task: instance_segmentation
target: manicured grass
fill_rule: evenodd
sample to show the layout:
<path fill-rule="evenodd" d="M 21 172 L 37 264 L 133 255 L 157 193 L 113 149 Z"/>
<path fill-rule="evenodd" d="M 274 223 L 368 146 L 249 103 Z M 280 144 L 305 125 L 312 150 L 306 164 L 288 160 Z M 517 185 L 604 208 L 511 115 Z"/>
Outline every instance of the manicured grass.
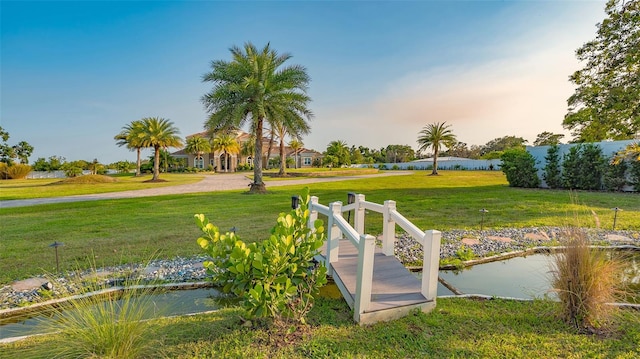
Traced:
<path fill-rule="evenodd" d="M 203 174 L 174 174 L 168 173 L 160 175 L 160 179 L 167 182 L 144 183 L 152 178 L 150 174 L 137 177 L 130 175 L 121 175 L 114 177 L 118 180 L 113 183 L 69 184 L 61 183 L 62 179 L 33 179 L 11 180 L 0 180 L 0 200 L 12 200 L 21 199 L 44 198 L 77 195 L 101 193 L 125 191 L 193 183 L 200 181 L 203 177 Z"/>
<path fill-rule="evenodd" d="M 303 185 L 282 187 L 271 187 L 267 195 L 249 195 L 241 191 L 190 194 L 114 200 L 53 204 L 16 208 L 0 208 L 0 284 L 55 270 L 54 250 L 47 246 L 55 241 L 64 242 L 64 246 L 59 248 L 61 269 L 68 270 L 96 266 L 145 261 L 152 257 L 168 258 L 200 254 L 196 241 L 200 233 L 193 220 L 194 213 L 203 213 L 222 229 L 237 228 L 237 233 L 245 242 L 266 238 L 279 213 L 290 210 L 290 197 L 301 192 Z M 602 228 L 611 228 L 613 220 L 612 207 L 624 208 L 618 214 L 617 229 L 640 229 L 640 194 L 578 192 L 518 189 L 508 187 L 502 172 L 445 171 L 439 176 L 428 176 L 422 171 L 407 176 L 379 177 L 312 184 L 311 191 L 324 204 L 334 201 L 346 202 L 347 192 L 364 193 L 369 201 L 380 203 L 389 199 L 397 201 L 398 210 L 420 228 L 444 230 L 458 228 L 480 228 L 479 209 L 486 208 L 490 211 L 485 218 L 485 227 L 561 226 L 578 222 L 589 227 L 595 226 L 591 209 L 598 215 Z M 366 225 L 367 232 L 377 234 L 382 231 L 381 215 L 370 213 Z"/>
<path fill-rule="evenodd" d="M 477 300 L 457 298 L 439 299 L 435 310 L 427 314 L 416 312 L 399 320 L 362 327 L 353 324 L 350 310 L 343 300 L 320 298 L 309 316 L 310 325 L 301 332 L 287 336 L 269 327 L 248 328 L 243 326 L 239 309 L 226 309 L 210 314 L 158 320 L 148 323 L 159 333 L 163 333 L 162 355 L 152 354 L 147 357 L 184 358 L 637 358 L 640 354 L 640 311 L 624 311 L 617 321 L 619 326 L 606 337 L 582 335 L 556 318 L 557 303 L 546 301 L 523 302 L 499 300 Z M 49 358 L 47 352 L 58 343 L 58 336 L 44 336 L 30 339 L 1 347 L 0 358 L 28 357 L 33 358 Z"/>

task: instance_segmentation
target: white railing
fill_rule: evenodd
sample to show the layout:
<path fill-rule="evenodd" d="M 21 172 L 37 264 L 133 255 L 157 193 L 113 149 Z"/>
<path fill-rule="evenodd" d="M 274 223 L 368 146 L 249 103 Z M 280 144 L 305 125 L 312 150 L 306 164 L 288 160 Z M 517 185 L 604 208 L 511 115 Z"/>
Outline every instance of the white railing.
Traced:
<path fill-rule="evenodd" d="M 365 216 L 366 210 L 372 211 L 383 214 L 382 253 L 387 256 L 394 256 L 395 236 L 396 224 L 424 247 L 421 293 L 428 301 L 435 301 L 437 294 L 438 272 L 441 232 L 434 230 L 422 231 L 398 212 L 396 210 L 396 201 L 386 200 L 383 205 L 366 201 L 364 194 L 356 194 L 354 203 L 343 206 L 341 202 L 333 202 L 326 206 L 319 203 L 316 196 L 311 197 L 309 208 L 310 212 L 309 227 L 314 229 L 313 224 L 317 218 L 319 213 L 327 216 L 328 220 L 327 246 L 325 260 L 328 274 L 333 275 L 332 263 L 338 262 L 339 240 L 346 237 L 358 250 L 358 259 L 354 305 L 354 319 L 359 322 L 360 315 L 368 310 L 371 299 L 375 245 L 375 237 L 364 233 Z M 345 219 L 342 214 L 349 211 L 354 211 L 354 224 L 353 228 Z"/>

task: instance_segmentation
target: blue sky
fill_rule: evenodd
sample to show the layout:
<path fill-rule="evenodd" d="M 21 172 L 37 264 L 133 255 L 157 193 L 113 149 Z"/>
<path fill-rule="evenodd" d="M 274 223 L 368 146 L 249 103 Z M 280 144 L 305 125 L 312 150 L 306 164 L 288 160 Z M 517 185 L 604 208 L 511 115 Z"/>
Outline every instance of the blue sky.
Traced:
<path fill-rule="evenodd" d="M 135 159 L 135 153 L 116 146 L 113 138 L 126 123 L 154 115 L 172 120 L 183 136 L 202 131 L 207 115 L 199 98 L 212 87 L 200 81 L 214 59 L 230 60 L 229 47 L 250 41 L 260 48 L 269 41 L 274 49 L 294 55 L 288 63 L 305 65 L 312 80 L 309 91 L 313 113 L 312 133 L 302 140 L 307 148 L 323 151 L 332 139 L 374 148 L 401 143 L 417 148 L 417 133 L 428 123 L 447 121 L 460 141 L 480 145 L 500 136 L 515 135 L 532 141 L 543 130 L 566 134 L 561 125 L 568 97 L 574 92 L 567 76 L 581 67 L 574 55 L 576 48 L 595 37 L 597 23 L 604 19 L 604 1 L 241 1 L 232 2 L 210 1 L 0 1 L 0 125 L 11 134 L 10 145 L 24 140 L 36 147 L 31 162 L 38 157 L 61 156 L 71 160 L 96 158 L 103 163 Z"/>

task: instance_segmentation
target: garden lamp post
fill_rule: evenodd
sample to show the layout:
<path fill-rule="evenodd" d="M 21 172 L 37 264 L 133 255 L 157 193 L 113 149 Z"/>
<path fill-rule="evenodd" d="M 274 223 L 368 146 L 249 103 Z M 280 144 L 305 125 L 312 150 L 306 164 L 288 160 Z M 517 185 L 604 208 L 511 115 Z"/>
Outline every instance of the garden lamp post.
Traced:
<path fill-rule="evenodd" d="M 487 209 L 483 208 L 482 209 L 478 211 L 481 213 L 481 225 L 480 229 L 482 232 L 483 228 L 485 212 L 486 213 L 490 212 Z"/>
<path fill-rule="evenodd" d="M 54 241 L 54 243 L 50 244 L 49 247 L 51 247 L 55 249 L 56 265 L 56 272 L 59 272 L 59 264 L 58 247 L 65 245 L 63 244 L 65 243 Z"/>
<path fill-rule="evenodd" d="M 620 211 L 622 211 L 622 209 L 617 207 L 612 208 L 612 209 L 614 212 L 613 226 L 612 229 L 615 230 L 617 219 L 617 213 Z"/>
<path fill-rule="evenodd" d="M 296 209 L 299 207 L 300 199 L 300 197 L 298 196 L 292 196 L 291 199 L 291 208 L 295 210 Z"/>

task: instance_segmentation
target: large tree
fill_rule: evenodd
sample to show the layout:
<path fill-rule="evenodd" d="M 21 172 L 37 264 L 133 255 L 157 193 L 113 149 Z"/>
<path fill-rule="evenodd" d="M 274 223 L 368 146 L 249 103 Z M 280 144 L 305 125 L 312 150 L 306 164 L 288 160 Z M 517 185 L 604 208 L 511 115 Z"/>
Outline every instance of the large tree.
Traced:
<path fill-rule="evenodd" d="M 598 26 L 596 38 L 586 43 L 576 51 L 577 58 L 584 63 L 584 67 L 571 75 L 570 80 L 576 87 L 575 92 L 568 100 L 569 110 L 563 122 L 565 128 L 570 129 L 578 142 L 593 142 L 605 140 L 617 140 L 630 139 L 640 133 L 640 0 L 608 0 L 605 9 L 607 16 Z"/>
<path fill-rule="evenodd" d="M 264 120 L 295 117 L 302 121 L 311 119 L 312 113 L 307 106 L 311 99 L 306 93 L 310 79 L 304 67 L 299 65 L 284 66 L 285 62 L 291 58 L 290 54 L 279 54 L 268 44 L 259 51 L 252 43 L 246 43 L 243 48 L 235 46 L 230 49 L 232 56 L 232 61 L 216 60 L 211 63 L 212 71 L 203 75 L 203 81 L 214 83 L 213 89 L 202 97 L 202 101 L 210 115 L 205 125 L 208 128 L 214 128 L 222 124 L 227 124 L 242 127 L 246 122 L 250 124 L 251 131 L 255 136 L 254 178 L 250 192 L 265 192 L 266 188 L 262 178 L 262 145 Z"/>
<path fill-rule="evenodd" d="M 12 165 L 15 158 L 19 159 L 21 164 L 28 164 L 28 159 L 32 153 L 34 149 L 28 142 L 24 141 L 20 141 L 17 145 L 9 146 L 7 142 L 10 137 L 9 132 L 5 130 L 0 126 L 0 161 L 9 164 L 7 165 Z"/>
<path fill-rule="evenodd" d="M 430 148 L 433 149 L 433 167 L 431 175 L 438 175 L 437 164 L 438 154 L 443 147 L 448 147 L 452 146 L 457 142 L 456 137 L 451 130 L 451 126 L 446 124 L 446 122 L 434 123 L 426 125 L 419 133 L 418 141 L 419 147 L 418 151 L 423 151 Z"/>
<path fill-rule="evenodd" d="M 560 140 L 564 137 L 564 134 L 556 134 L 548 131 L 544 131 L 544 132 L 538 134 L 533 144 L 535 146 L 551 146 L 560 144 Z"/>
<path fill-rule="evenodd" d="M 169 147 L 179 147 L 183 145 L 182 140 L 179 136 L 179 131 L 172 122 L 167 119 L 155 117 L 142 118 L 142 130 L 140 136 L 144 147 L 154 147 L 154 169 L 152 181 L 156 181 L 159 180 L 160 156 L 160 149 L 165 149 Z"/>
<path fill-rule="evenodd" d="M 140 176 L 141 158 L 141 149 L 145 147 L 143 140 L 143 122 L 139 120 L 136 120 L 123 127 L 121 132 L 114 137 L 118 146 L 126 146 L 130 150 L 136 150 L 137 156 L 136 167 L 136 171 L 135 176 Z"/>

